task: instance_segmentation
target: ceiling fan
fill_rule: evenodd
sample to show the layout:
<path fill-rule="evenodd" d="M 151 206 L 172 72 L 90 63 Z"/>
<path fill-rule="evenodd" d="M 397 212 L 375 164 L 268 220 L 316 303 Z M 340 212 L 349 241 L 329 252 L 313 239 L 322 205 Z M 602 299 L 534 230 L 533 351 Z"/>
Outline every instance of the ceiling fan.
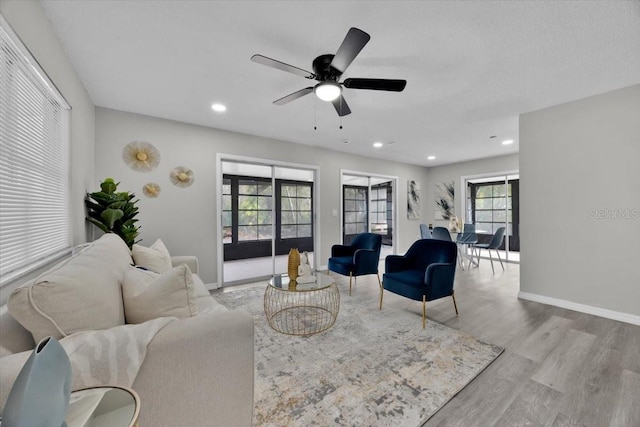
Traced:
<path fill-rule="evenodd" d="M 297 91 L 275 101 L 275 105 L 284 105 L 312 92 L 323 101 L 332 102 L 339 116 L 349 115 L 351 111 L 342 94 L 343 87 L 351 89 L 364 89 L 400 92 L 406 87 L 406 80 L 363 78 L 348 78 L 342 82 L 338 82 L 341 76 L 370 39 L 370 35 L 359 29 L 354 27 L 350 29 L 335 55 L 331 54 L 321 55 L 314 59 L 312 65 L 314 73 L 305 70 L 258 54 L 253 55 L 250 59 L 254 62 L 304 77 L 311 80 L 318 80 L 318 84 Z"/>

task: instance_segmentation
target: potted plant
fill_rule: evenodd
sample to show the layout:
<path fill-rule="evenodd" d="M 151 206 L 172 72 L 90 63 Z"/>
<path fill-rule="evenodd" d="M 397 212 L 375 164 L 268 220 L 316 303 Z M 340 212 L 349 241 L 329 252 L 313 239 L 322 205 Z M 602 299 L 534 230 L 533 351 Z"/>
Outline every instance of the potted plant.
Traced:
<path fill-rule="evenodd" d="M 112 178 L 106 178 L 100 185 L 101 191 L 91 193 L 87 193 L 85 201 L 88 211 L 87 221 L 93 224 L 106 233 L 115 233 L 123 239 L 130 249 L 136 243 L 140 227 L 136 225 L 137 220 L 138 208 L 135 206 L 139 199 L 134 200 L 135 194 L 128 192 L 116 192 L 119 183 L 115 183 Z"/>

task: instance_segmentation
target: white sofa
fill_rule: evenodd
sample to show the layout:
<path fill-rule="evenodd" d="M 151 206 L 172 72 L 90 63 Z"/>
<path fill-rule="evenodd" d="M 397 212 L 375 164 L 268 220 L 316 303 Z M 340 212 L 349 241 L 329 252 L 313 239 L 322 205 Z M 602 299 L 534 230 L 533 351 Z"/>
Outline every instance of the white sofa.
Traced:
<path fill-rule="evenodd" d="M 152 338 L 147 347 L 146 355 L 131 386 L 141 397 L 140 426 L 251 426 L 253 411 L 254 357 L 254 327 L 252 315 L 243 310 L 228 310 L 207 293 L 198 293 L 196 301 L 198 315 L 171 321 Z M 12 294 L 8 305 L 0 307 L 0 408 L 2 408 L 15 377 L 37 341 L 44 335 L 52 335 L 59 339 L 86 330 L 108 330 L 126 324 L 121 287 L 125 273 L 132 268 L 131 252 L 119 237 L 107 234 L 91 244 L 86 250 L 50 270 Z M 194 274 L 193 280 L 202 284 L 197 276 L 198 266 L 196 257 L 176 257 L 172 259 L 174 265 L 186 263 Z"/>

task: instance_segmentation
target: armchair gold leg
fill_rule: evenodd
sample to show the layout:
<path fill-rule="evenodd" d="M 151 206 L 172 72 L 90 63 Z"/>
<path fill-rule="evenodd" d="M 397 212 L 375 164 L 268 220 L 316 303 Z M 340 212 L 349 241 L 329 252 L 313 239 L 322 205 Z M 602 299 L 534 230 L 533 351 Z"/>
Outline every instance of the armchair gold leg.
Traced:
<path fill-rule="evenodd" d="M 379 274 L 377 274 L 378 279 L 380 288 L 380 311 L 382 308 L 383 296 L 383 292 L 384 290 L 382 282 L 381 282 Z"/>
<path fill-rule="evenodd" d="M 353 277 L 351 272 L 350 271 L 349 278 L 349 294 L 351 297 L 352 285 L 352 277 Z"/>
<path fill-rule="evenodd" d="M 452 292 L 452 296 L 451 294 L 453 301 L 454 307 L 457 317 L 459 313 L 458 312 L 457 306 L 454 294 Z"/>
<path fill-rule="evenodd" d="M 426 323 L 426 297 L 427 296 L 423 295 L 423 306 L 422 321 L 423 329 L 425 329 Z"/>

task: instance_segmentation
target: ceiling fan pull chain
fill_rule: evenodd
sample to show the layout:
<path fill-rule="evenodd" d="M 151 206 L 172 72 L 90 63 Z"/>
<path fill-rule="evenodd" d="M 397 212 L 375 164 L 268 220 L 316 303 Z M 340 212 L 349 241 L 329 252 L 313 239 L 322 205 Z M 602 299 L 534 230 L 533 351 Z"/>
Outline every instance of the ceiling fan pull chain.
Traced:
<path fill-rule="evenodd" d="M 343 99 L 344 99 L 341 95 L 340 97 L 340 108 L 341 114 L 339 114 L 339 129 L 343 129 L 342 123 Z"/>
<path fill-rule="evenodd" d="M 317 102 L 318 101 L 314 100 L 314 130 L 317 130 Z"/>

